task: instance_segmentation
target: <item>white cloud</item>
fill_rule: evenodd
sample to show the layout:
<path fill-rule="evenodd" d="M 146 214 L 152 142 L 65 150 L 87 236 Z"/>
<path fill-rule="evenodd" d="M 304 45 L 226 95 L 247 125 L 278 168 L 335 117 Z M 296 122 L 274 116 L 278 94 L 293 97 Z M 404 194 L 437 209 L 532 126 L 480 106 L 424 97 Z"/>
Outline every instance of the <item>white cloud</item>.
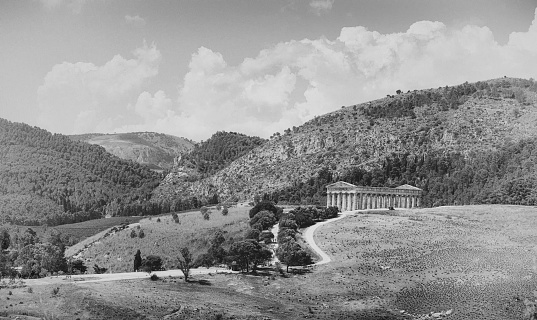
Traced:
<path fill-rule="evenodd" d="M 161 55 L 155 46 L 149 46 L 145 45 L 133 51 L 134 59 L 127 60 L 118 54 L 105 64 L 101 66 L 83 62 L 73 63 L 66 62 L 56 65 L 52 69 L 45 77 L 44 82 L 38 89 L 39 124 L 52 131 L 69 134 L 93 131 L 97 128 L 110 130 L 112 128 L 103 128 L 101 122 L 105 123 L 114 117 L 118 121 L 129 117 L 122 114 L 131 94 L 139 90 L 146 80 L 157 75 Z"/>
<path fill-rule="evenodd" d="M 341 107 L 379 98 L 399 90 L 410 90 L 443 86 L 507 76 L 537 78 L 537 18 L 526 32 L 512 33 L 508 43 L 502 46 L 496 42 L 490 29 L 471 25 L 455 29 L 448 28 L 441 22 L 422 21 L 414 23 L 404 32 L 384 34 L 361 27 L 343 28 L 336 39 L 320 39 L 283 42 L 266 49 L 236 65 L 229 65 L 221 54 L 204 47 L 192 54 L 188 71 L 178 89 L 172 96 L 157 90 L 153 95 L 141 87 L 145 80 L 156 75 L 160 55 L 155 48 L 140 48 L 135 53 L 135 59 L 127 60 L 119 56 L 99 67 L 89 63 L 66 63 L 53 67 L 39 91 L 39 101 L 45 123 L 57 125 L 60 132 L 109 131 L 156 131 L 174 134 L 198 140 L 205 139 L 218 130 L 236 131 L 265 137 Z"/>
<path fill-rule="evenodd" d="M 309 4 L 310 8 L 312 9 L 314 13 L 320 16 L 321 15 L 330 11 L 331 10 L 334 3 L 334 0 L 311 0 Z"/>
<path fill-rule="evenodd" d="M 138 26 L 145 26 L 146 24 L 146 20 L 138 15 L 135 16 L 127 15 L 124 18 L 126 23 L 131 25 Z"/>
<path fill-rule="evenodd" d="M 50 9 L 54 9 L 61 6 L 66 6 L 71 9 L 74 13 L 80 13 L 87 0 L 38 0 L 45 8 Z"/>

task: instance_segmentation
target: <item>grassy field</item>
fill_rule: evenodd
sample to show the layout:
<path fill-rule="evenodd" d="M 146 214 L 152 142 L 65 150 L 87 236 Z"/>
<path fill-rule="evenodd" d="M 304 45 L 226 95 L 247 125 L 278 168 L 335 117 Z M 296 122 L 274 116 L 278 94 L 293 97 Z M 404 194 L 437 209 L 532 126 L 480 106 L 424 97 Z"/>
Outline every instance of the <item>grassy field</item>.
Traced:
<path fill-rule="evenodd" d="M 326 253 L 335 258 L 333 262 L 322 269 L 330 275 L 323 283 L 324 290 L 337 292 L 348 297 L 380 297 L 385 305 L 393 309 L 400 309 L 415 315 L 453 310 L 449 319 L 520 319 L 524 308 L 522 300 L 533 297 L 533 291 L 537 289 L 537 209 L 532 207 L 510 206 L 467 206 L 463 207 L 449 207 L 356 215 L 323 227 L 314 236 Z"/>
<path fill-rule="evenodd" d="M 141 238 L 137 237 L 131 238 L 132 228 L 128 228 L 93 243 L 83 254 L 87 266 L 99 265 L 107 268 L 112 272 L 119 272 L 132 271 L 134 255 L 139 248 L 143 257 L 149 255 L 157 255 L 163 258 L 165 268 L 171 269 L 176 266 L 180 248 L 187 245 L 195 256 L 205 252 L 209 246 L 209 240 L 216 230 L 220 229 L 224 231 L 226 240 L 224 247 L 234 238 L 241 237 L 243 232 L 248 226 L 248 212 L 250 207 L 240 207 L 229 208 L 228 216 L 223 216 L 220 211 L 213 209 L 209 220 L 204 220 L 202 214 L 198 211 L 178 214 L 180 223 L 175 223 L 170 214 L 158 217 L 144 218 L 139 221 L 140 226 L 134 229 L 137 236 L 142 229 L 145 236 Z M 74 254 L 73 250 L 68 250 L 68 254 Z"/>
<path fill-rule="evenodd" d="M 451 311 L 445 319 L 504 319 L 522 319 L 525 298 L 532 298 L 537 284 L 537 208 L 517 206 L 464 206 L 362 213 L 320 227 L 315 234 L 316 243 L 334 259 L 329 264 L 314 267 L 312 273 L 279 275 L 275 272 L 261 273 L 257 276 L 215 274 L 202 277 L 211 284 L 185 283 L 181 279 L 141 280 L 128 280 L 103 283 L 78 283 L 61 285 L 58 296 L 51 295 L 52 287 L 36 286 L 31 294 L 27 288 L 13 289 L 10 296 L 7 289 L 0 290 L 1 307 L 0 312 L 21 313 L 25 310 L 31 314 L 42 316 L 44 310 L 53 315 L 50 319 L 354 319 L 378 320 L 405 319 L 432 319 L 427 314 Z M 89 250 L 94 259 L 102 259 L 103 254 L 109 254 L 109 261 L 125 256 L 125 267 L 129 270 L 135 246 L 147 246 L 147 252 L 158 239 L 167 244 L 167 249 L 157 246 L 151 253 L 175 255 L 174 247 L 190 241 L 201 248 L 203 240 L 216 227 L 228 230 L 229 237 L 246 226 L 248 208 L 235 208 L 227 218 L 214 211 L 210 221 L 204 221 L 198 211 L 182 217 L 180 226 L 161 217 L 161 222 L 142 220 L 141 225 L 150 241 L 144 244 L 144 239 L 131 239 L 126 230 L 108 238 Z"/>

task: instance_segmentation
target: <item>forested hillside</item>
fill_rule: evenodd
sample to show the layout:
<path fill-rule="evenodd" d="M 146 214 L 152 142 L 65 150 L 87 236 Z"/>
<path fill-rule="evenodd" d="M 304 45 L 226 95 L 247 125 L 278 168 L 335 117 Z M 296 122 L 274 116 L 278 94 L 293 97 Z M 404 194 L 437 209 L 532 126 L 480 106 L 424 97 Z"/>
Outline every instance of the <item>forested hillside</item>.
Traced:
<path fill-rule="evenodd" d="M 258 137 L 253 137 L 234 132 L 227 132 L 219 131 L 214 134 L 207 140 L 195 145 L 193 150 L 183 156 L 179 162 L 177 167 L 184 166 L 193 169 L 203 177 L 211 175 L 224 168 L 236 159 L 242 156 L 250 151 L 266 142 L 267 141 Z"/>
<path fill-rule="evenodd" d="M 24 124 L 10 122 L 0 118 L 0 221 L 29 225 L 45 224 L 52 225 L 81 221 L 100 217 L 106 214 L 117 215 L 135 215 L 144 213 L 151 214 L 158 210 L 150 201 L 152 190 L 156 187 L 161 179 L 160 175 L 135 162 L 122 160 L 108 153 L 102 147 L 72 140 L 63 135 L 53 134 L 41 129 Z"/>
<path fill-rule="evenodd" d="M 465 83 L 457 86 L 395 93 L 384 98 L 359 105 L 352 105 L 314 119 L 301 126 L 286 130 L 283 134 L 275 133 L 268 142 L 244 155 L 210 177 L 190 182 L 182 180 L 172 172 L 155 192 L 157 198 L 163 199 L 181 196 L 203 198 L 236 196 L 247 200 L 258 194 L 296 203 L 324 203 L 324 185 L 340 179 L 359 184 L 375 186 L 394 186 L 408 182 L 425 190 L 424 205 L 492 202 L 521 203 L 530 199 L 520 200 L 511 191 L 532 180 L 532 162 L 523 161 L 523 157 L 515 157 L 517 150 L 528 153 L 537 134 L 537 83 L 532 80 L 501 78 L 477 83 Z M 494 166 L 501 168 L 505 163 L 493 163 L 494 159 L 509 159 L 509 167 L 502 170 L 490 170 L 490 175 L 483 176 L 483 168 Z M 526 172 L 512 170 L 524 165 Z M 472 176 L 468 176 L 468 170 L 473 170 Z"/>
<path fill-rule="evenodd" d="M 191 151 L 195 143 L 187 139 L 170 135 L 152 132 L 134 132 L 132 133 L 104 134 L 84 134 L 68 136 L 73 140 L 86 142 L 102 146 L 110 153 L 122 159 L 135 161 L 148 167 L 155 170 L 164 170 L 171 169 L 175 162 L 176 158 Z"/>

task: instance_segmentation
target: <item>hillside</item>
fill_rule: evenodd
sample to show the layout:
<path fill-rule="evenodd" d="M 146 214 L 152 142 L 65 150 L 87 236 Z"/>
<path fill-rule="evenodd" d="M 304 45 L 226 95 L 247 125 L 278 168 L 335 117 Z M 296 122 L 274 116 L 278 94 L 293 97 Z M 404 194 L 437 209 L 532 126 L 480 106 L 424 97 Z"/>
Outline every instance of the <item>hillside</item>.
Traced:
<path fill-rule="evenodd" d="M 252 150 L 212 176 L 192 182 L 185 181 L 173 171 L 155 191 L 156 198 L 169 199 L 176 197 L 210 197 L 217 194 L 220 198 L 234 196 L 250 200 L 255 194 L 270 197 L 274 194 L 282 200 L 280 191 L 287 192 L 287 200 L 293 192 L 298 201 L 315 200 L 323 203 L 322 184 L 317 181 L 320 175 L 331 181 L 350 177 L 353 171 L 360 170 L 370 175 L 379 170 L 389 171 L 384 166 L 392 160 L 405 159 L 422 159 L 427 158 L 436 163 L 447 156 L 456 155 L 462 160 L 483 159 L 482 155 L 490 155 L 515 146 L 520 141 L 537 137 L 537 132 L 534 125 L 537 119 L 537 83 L 531 80 L 502 78 L 477 83 L 434 89 L 409 91 L 362 104 L 343 107 L 339 110 L 316 118 L 299 127 L 288 130 L 282 135 L 276 133 L 270 141 Z M 414 168 L 414 175 L 401 177 L 402 173 L 394 172 L 382 179 L 358 179 L 362 185 L 391 185 L 397 182 L 405 181 L 428 190 L 432 181 L 426 176 L 419 176 Z M 448 174 L 446 170 L 438 174 L 442 177 Z M 439 199 L 431 199 L 429 206 Z"/>
<path fill-rule="evenodd" d="M 235 160 L 246 154 L 255 148 L 264 144 L 266 140 L 256 137 L 252 137 L 242 134 L 234 132 L 216 132 L 207 140 L 195 145 L 191 151 L 183 155 L 176 164 L 173 170 L 176 176 L 185 176 L 186 179 L 191 181 L 197 178 L 209 176 L 226 167 Z"/>
<path fill-rule="evenodd" d="M 149 168 L 157 170 L 172 169 L 175 159 L 192 150 L 194 143 L 187 139 L 170 135 L 151 132 L 137 132 L 133 133 L 107 134 L 90 134 L 72 135 L 70 138 L 77 141 L 81 141 L 102 146 L 110 153 L 120 158 L 127 160 L 131 160 L 148 166 Z"/>
<path fill-rule="evenodd" d="M 0 221 L 16 224 L 33 225 L 43 224 L 54 225 L 82 221 L 108 215 L 135 215 L 155 211 L 154 205 L 147 202 L 151 197 L 151 192 L 158 184 L 161 179 L 160 175 L 135 162 L 122 160 L 106 152 L 104 148 L 83 142 L 73 141 L 66 136 L 58 134 L 52 134 L 45 130 L 23 124 L 0 119 Z"/>

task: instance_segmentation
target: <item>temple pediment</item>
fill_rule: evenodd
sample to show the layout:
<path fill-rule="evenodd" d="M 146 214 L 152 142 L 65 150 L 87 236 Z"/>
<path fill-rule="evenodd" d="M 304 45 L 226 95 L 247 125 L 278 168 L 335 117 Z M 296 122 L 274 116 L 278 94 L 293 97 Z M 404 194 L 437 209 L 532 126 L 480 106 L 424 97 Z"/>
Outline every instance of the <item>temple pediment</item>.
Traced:
<path fill-rule="evenodd" d="M 338 181 L 338 182 L 328 185 L 325 187 L 329 190 L 354 190 L 357 186 L 350 183 L 345 182 L 341 181 Z"/>

